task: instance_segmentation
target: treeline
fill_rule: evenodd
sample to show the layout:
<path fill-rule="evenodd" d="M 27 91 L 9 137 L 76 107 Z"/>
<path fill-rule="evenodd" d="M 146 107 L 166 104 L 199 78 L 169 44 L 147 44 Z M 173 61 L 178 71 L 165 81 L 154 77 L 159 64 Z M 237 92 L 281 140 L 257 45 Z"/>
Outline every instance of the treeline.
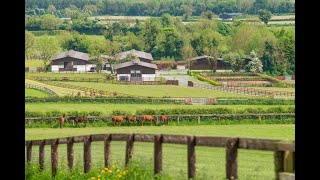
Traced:
<path fill-rule="evenodd" d="M 41 15 L 47 13 L 51 13 L 61 17 L 71 17 L 72 11 L 77 9 L 83 12 L 87 12 L 93 15 L 105 15 L 103 14 L 113 15 L 148 16 L 161 16 L 166 13 L 176 16 L 192 16 L 190 15 L 198 16 L 207 11 L 210 11 L 218 15 L 224 13 L 233 13 L 238 12 L 248 14 L 258 14 L 259 9 L 265 9 L 270 11 L 273 13 L 295 13 L 295 2 L 291 0 L 213 0 L 138 0 L 134 1 L 126 0 L 70 0 L 66 1 L 56 0 L 26 0 L 25 4 L 26 6 L 26 14 L 33 15 Z"/>
<path fill-rule="evenodd" d="M 227 24 L 221 21 L 203 19 L 198 22 L 184 25 L 179 19 L 165 13 L 161 18 L 151 18 L 143 22 L 138 22 L 133 26 L 129 26 L 123 23 L 116 22 L 103 27 L 98 22 L 86 18 L 74 19 L 70 22 L 61 23 L 59 27 L 55 21 L 60 20 L 51 16 L 48 20 L 48 15 L 42 15 L 37 22 L 31 17 L 27 17 L 26 26 L 26 30 L 35 30 L 36 28 L 51 31 L 55 29 L 67 29 L 54 36 L 44 36 L 36 37 L 31 33 L 27 33 L 26 38 L 26 58 L 49 59 L 48 49 L 52 50 L 57 49 L 52 55 L 62 51 L 71 49 L 87 53 L 94 57 L 100 54 L 105 54 L 112 55 L 116 53 L 133 49 L 151 53 L 156 60 L 170 61 L 190 60 L 192 57 L 206 55 L 211 56 L 215 59 L 222 57 L 227 64 L 235 71 L 242 69 L 244 58 L 248 57 L 254 57 L 257 61 L 261 60 L 263 71 L 273 75 L 281 75 L 294 74 L 295 70 L 295 33 L 293 28 L 279 30 L 275 31 L 269 30 L 266 25 L 260 24 L 248 24 L 240 21 L 236 21 L 231 24 Z M 94 34 L 100 34 L 105 37 L 93 38 L 83 34 L 89 31 Z M 252 51 L 255 51 L 254 56 L 252 56 Z M 55 49 L 54 46 L 60 46 Z M 90 22 L 93 26 L 89 26 Z"/>

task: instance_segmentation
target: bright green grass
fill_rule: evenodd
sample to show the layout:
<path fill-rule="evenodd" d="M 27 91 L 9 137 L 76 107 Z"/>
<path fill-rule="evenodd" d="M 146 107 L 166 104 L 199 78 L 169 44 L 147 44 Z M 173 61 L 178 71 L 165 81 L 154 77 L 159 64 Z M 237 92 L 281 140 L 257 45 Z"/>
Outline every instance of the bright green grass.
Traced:
<path fill-rule="evenodd" d="M 41 60 L 26 60 L 25 62 L 25 66 L 28 67 L 43 67 L 44 65 L 43 61 Z"/>
<path fill-rule="evenodd" d="M 94 134 L 109 133 L 145 133 L 158 134 L 156 133 L 173 134 L 200 135 L 211 136 L 245 137 L 273 139 L 294 140 L 295 132 L 295 125 L 220 125 L 218 126 L 193 126 L 171 127 L 164 126 L 142 127 L 114 127 L 92 128 L 38 129 L 26 129 L 26 139 L 42 139 Z M 239 179 L 274 179 L 274 165 L 273 152 L 269 151 L 243 150 L 241 148 L 238 152 L 238 169 Z M 225 179 L 225 148 L 196 147 L 196 166 L 197 176 L 203 179 Z M 175 179 L 186 179 L 187 175 L 187 145 L 163 144 L 163 171 Z M 133 160 L 145 159 L 146 163 L 152 166 L 153 162 L 153 143 L 148 143 L 134 142 Z M 111 163 L 119 166 L 123 166 L 125 161 L 125 142 L 111 142 Z M 102 169 L 103 165 L 103 142 L 93 142 L 91 146 L 92 160 L 92 168 Z M 82 166 L 83 162 L 83 143 L 74 144 L 74 163 Z M 67 166 L 66 151 L 66 145 L 59 145 L 58 153 L 59 155 L 59 168 L 64 170 Z M 50 168 L 50 146 L 45 146 L 45 167 Z M 38 162 L 38 147 L 34 145 L 32 154 L 34 163 Z"/>
<path fill-rule="evenodd" d="M 126 111 L 134 114 L 137 110 L 152 109 L 156 110 L 157 109 L 185 109 L 213 108 L 225 108 L 240 109 L 238 110 L 249 108 L 259 108 L 266 109 L 272 107 L 294 107 L 294 105 L 253 105 L 255 106 L 249 105 L 187 105 L 165 104 L 116 104 L 94 103 L 96 104 L 88 103 L 53 103 L 26 103 L 25 106 L 26 111 L 37 112 L 59 111 L 67 112 L 70 111 L 87 111 L 85 112 L 97 111 L 101 112 L 105 115 L 109 115 L 112 111 L 117 110 Z"/>
<path fill-rule="evenodd" d="M 179 86 L 157 85 L 127 85 L 99 83 L 91 82 L 62 82 L 68 84 L 69 84 L 86 87 L 90 87 L 95 89 L 99 89 L 113 92 L 115 91 L 119 93 L 129 94 L 129 95 L 146 97 L 150 96 L 151 97 L 165 97 L 163 96 L 170 97 L 249 97 L 244 95 L 235 94 L 220 92 L 204 89 L 187 87 Z"/>
<path fill-rule="evenodd" d="M 40 90 L 35 89 L 25 88 L 25 97 L 47 97 L 52 96 L 48 93 Z"/>
<path fill-rule="evenodd" d="M 70 77 L 70 78 L 74 77 L 91 78 L 103 78 L 104 80 L 105 76 L 104 74 L 92 73 L 76 73 L 78 72 L 72 73 L 67 73 L 63 72 L 59 73 L 54 73 L 48 72 L 46 73 L 25 73 L 27 77 L 28 76 L 32 76 L 30 77 L 36 76 L 53 77 Z"/>

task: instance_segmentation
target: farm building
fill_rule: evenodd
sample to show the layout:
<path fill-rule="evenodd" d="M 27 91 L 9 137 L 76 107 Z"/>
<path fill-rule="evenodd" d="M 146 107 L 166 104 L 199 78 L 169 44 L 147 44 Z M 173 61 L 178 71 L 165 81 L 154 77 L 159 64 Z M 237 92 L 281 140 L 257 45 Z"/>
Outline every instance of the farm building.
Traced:
<path fill-rule="evenodd" d="M 219 18 L 226 20 L 228 20 L 226 19 L 232 20 L 233 17 L 234 19 L 234 17 L 242 15 L 242 13 L 224 13 L 220 15 L 219 14 Z"/>
<path fill-rule="evenodd" d="M 115 58 L 119 60 L 123 60 L 123 59 L 127 58 L 128 55 L 132 55 L 136 57 L 137 59 L 138 57 L 140 61 L 148 63 L 152 63 L 150 62 L 153 61 L 153 58 L 151 54 L 149 53 L 144 52 L 135 50 L 136 49 L 132 49 L 132 50 L 119 53 L 115 55 Z"/>
<path fill-rule="evenodd" d="M 200 56 L 192 58 L 191 61 L 192 61 L 190 69 L 193 70 L 213 70 L 214 68 L 214 63 L 210 63 L 209 60 L 212 62 L 213 62 L 213 57 L 204 55 L 205 56 Z M 225 70 L 230 69 L 223 63 L 222 58 L 218 58 L 217 65 L 217 69 L 215 70 Z"/>
<path fill-rule="evenodd" d="M 72 50 L 68 50 L 70 51 L 60 53 L 60 54 L 55 57 L 50 60 L 52 60 L 51 67 L 52 72 L 68 71 L 72 71 L 83 72 L 90 71 L 91 69 L 96 67 L 96 64 L 93 63 L 89 61 L 89 54 L 76 51 Z"/>
<path fill-rule="evenodd" d="M 115 58 L 113 56 L 105 55 L 102 54 L 100 57 L 105 60 L 104 63 L 103 67 L 102 69 L 104 70 L 113 72 L 114 68 L 114 67 L 110 61 L 111 60 Z"/>
<path fill-rule="evenodd" d="M 156 69 L 158 69 L 156 65 L 154 64 L 144 62 L 139 60 L 140 59 L 136 59 L 131 61 L 122 63 L 115 66 L 115 69 L 117 73 L 117 80 L 122 81 L 155 81 L 156 75 Z"/>

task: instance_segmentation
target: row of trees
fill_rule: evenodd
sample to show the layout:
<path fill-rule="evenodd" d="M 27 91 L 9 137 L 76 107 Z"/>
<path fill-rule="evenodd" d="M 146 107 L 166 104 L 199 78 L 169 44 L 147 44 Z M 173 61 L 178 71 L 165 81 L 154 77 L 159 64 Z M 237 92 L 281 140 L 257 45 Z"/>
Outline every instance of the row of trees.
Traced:
<path fill-rule="evenodd" d="M 210 11 L 216 14 L 239 12 L 249 14 L 258 14 L 259 9 L 265 9 L 270 11 L 273 13 L 295 13 L 295 2 L 291 0 L 141 0 L 137 1 L 119 0 L 70 0 L 66 1 L 56 0 L 26 0 L 26 13 L 32 15 L 36 14 L 41 15 L 45 13 L 50 13 L 55 14 L 60 17 L 70 17 L 71 11 L 77 9 L 83 12 L 87 12 L 92 15 L 101 15 L 105 14 L 114 15 L 148 16 L 160 16 L 166 13 L 177 16 L 187 16 L 191 15 L 200 16 L 203 12 Z"/>
<path fill-rule="evenodd" d="M 37 42 L 46 41 L 47 44 L 53 45 L 57 45 L 59 50 L 69 50 L 71 49 L 87 53 L 96 56 L 99 54 L 106 54 L 111 55 L 123 51 L 134 49 L 151 53 L 155 59 L 173 59 L 176 61 L 192 59 L 192 57 L 206 55 L 216 58 L 223 57 L 230 66 L 235 70 L 239 70 L 243 64 L 239 61 L 246 57 L 249 57 L 253 49 L 263 63 L 264 71 L 275 75 L 294 74 L 295 68 L 295 38 L 293 29 L 277 31 L 270 31 L 266 26 L 261 24 L 257 25 L 248 24 L 236 21 L 232 24 L 226 24 L 221 21 L 203 20 L 196 23 L 184 24 L 168 14 L 164 14 L 161 18 L 152 18 L 143 22 L 139 22 L 135 25 L 131 27 L 121 23 L 113 23 L 108 25 L 106 30 L 103 31 L 103 36 L 93 38 L 75 31 L 64 31 L 56 36 L 45 36 L 35 37 L 29 32 L 30 39 L 26 39 L 26 46 L 27 58 L 44 57 L 38 53 L 42 50 L 35 47 L 30 47 L 30 44 L 42 44 Z M 35 43 L 30 43 L 32 38 Z M 49 49 L 56 49 L 51 47 Z"/>

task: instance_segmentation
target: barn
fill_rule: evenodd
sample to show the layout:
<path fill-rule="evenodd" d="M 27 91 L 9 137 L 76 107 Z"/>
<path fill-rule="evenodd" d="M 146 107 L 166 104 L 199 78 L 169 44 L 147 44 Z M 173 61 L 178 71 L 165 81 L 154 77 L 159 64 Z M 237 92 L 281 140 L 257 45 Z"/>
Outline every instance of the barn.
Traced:
<path fill-rule="evenodd" d="M 150 62 L 154 60 L 153 59 L 152 54 L 140 51 L 138 51 L 134 49 L 128 51 L 126 51 L 116 54 L 115 53 L 115 58 L 119 60 L 123 60 L 123 59 L 127 58 L 128 55 L 132 55 L 139 59 L 140 61 L 148 63 L 152 63 Z"/>
<path fill-rule="evenodd" d="M 117 75 L 117 80 L 120 81 L 155 81 L 156 75 L 157 66 L 154 64 L 148 63 L 141 61 L 137 58 L 137 59 L 119 64 L 116 65 L 115 68 Z"/>
<path fill-rule="evenodd" d="M 51 59 L 51 68 L 52 72 L 71 71 L 82 72 L 86 72 L 91 70 L 91 69 L 96 67 L 96 64 L 93 63 L 89 61 L 89 54 L 76 51 L 72 50 L 68 50 L 70 51 L 60 53 L 60 54 L 55 57 Z"/>
<path fill-rule="evenodd" d="M 192 58 L 191 61 L 192 62 L 190 68 L 192 70 L 214 70 L 214 63 L 211 63 L 208 61 L 211 60 L 211 62 L 213 62 L 213 57 L 204 55 L 202 56 L 200 56 Z M 215 70 L 225 70 L 230 69 L 223 63 L 222 58 L 218 58 L 217 65 L 217 69 Z"/>

